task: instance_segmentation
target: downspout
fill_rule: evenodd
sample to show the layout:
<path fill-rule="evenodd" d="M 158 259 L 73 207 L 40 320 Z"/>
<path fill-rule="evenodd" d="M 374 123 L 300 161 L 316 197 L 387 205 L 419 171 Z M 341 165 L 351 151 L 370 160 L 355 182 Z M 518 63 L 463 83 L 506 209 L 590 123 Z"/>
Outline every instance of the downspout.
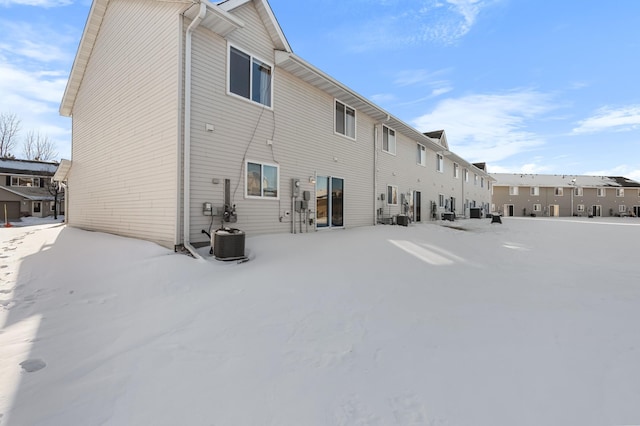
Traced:
<path fill-rule="evenodd" d="M 377 187 L 377 175 L 378 153 L 377 149 L 378 135 L 378 126 L 374 124 L 374 137 L 373 141 L 374 145 L 374 157 L 373 180 L 373 187 L 374 193 L 373 195 L 374 207 L 373 226 L 377 225 L 377 214 L 378 211 L 377 204 L 378 206 L 377 199 L 378 192 Z"/>
<path fill-rule="evenodd" d="M 190 237 L 190 161 L 191 139 L 191 93 L 192 89 L 191 85 L 192 63 L 192 33 L 205 17 L 208 9 L 204 3 L 200 3 L 200 10 L 197 16 L 191 23 L 186 30 L 185 52 L 185 98 L 184 121 L 184 142 L 183 165 L 183 245 L 197 260 L 205 260 L 197 252 L 195 248 L 189 243 Z"/>

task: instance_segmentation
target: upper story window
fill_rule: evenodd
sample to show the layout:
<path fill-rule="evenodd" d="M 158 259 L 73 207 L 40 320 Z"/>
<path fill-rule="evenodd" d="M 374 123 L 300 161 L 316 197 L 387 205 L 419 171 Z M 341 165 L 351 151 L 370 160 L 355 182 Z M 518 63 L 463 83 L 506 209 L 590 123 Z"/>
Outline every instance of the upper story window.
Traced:
<path fill-rule="evenodd" d="M 257 59 L 231 46 L 229 46 L 229 92 L 241 97 L 245 98 L 268 107 L 272 107 L 272 67 L 268 64 Z"/>
<path fill-rule="evenodd" d="M 396 154 L 396 134 L 395 130 L 383 125 L 383 143 L 382 147 L 383 151 L 387 152 L 394 155 Z"/>
<path fill-rule="evenodd" d="M 616 188 L 616 197 L 624 197 L 624 188 Z"/>
<path fill-rule="evenodd" d="M 422 166 L 426 166 L 426 148 L 425 146 L 418 143 L 417 146 L 417 164 L 421 165 Z"/>
<path fill-rule="evenodd" d="M 484 177 L 481 177 L 480 182 L 481 189 L 482 188 L 484 188 Z"/>
<path fill-rule="evenodd" d="M 20 177 L 12 176 L 11 179 L 11 186 L 24 187 L 40 187 L 40 178 L 36 177 Z"/>
<path fill-rule="evenodd" d="M 530 195 L 533 196 L 539 196 L 540 194 L 539 187 L 535 186 L 536 187 L 530 187 Z"/>
<path fill-rule="evenodd" d="M 436 161 L 436 170 L 439 172 L 443 172 L 444 170 L 444 158 L 441 154 L 437 154 Z"/>
<path fill-rule="evenodd" d="M 574 189 L 574 195 L 577 196 L 583 196 L 583 188 L 581 187 L 577 187 L 575 188 Z"/>
<path fill-rule="evenodd" d="M 337 100 L 335 102 L 335 132 L 352 139 L 356 139 L 356 128 L 355 124 L 356 120 L 356 113 L 354 109 Z"/>
<path fill-rule="evenodd" d="M 597 188 L 597 197 L 605 197 L 606 195 L 606 189 L 604 188 Z"/>
<path fill-rule="evenodd" d="M 246 196 L 252 198 L 278 198 L 279 180 L 279 167 L 280 166 L 247 161 L 246 166 L 247 173 L 246 178 Z"/>
<path fill-rule="evenodd" d="M 519 193 L 519 187 L 515 186 L 510 186 L 509 189 L 509 195 L 518 195 Z"/>
<path fill-rule="evenodd" d="M 474 185 L 478 185 L 478 175 L 474 173 Z"/>
<path fill-rule="evenodd" d="M 465 168 L 463 172 L 465 182 L 469 182 L 469 174 L 468 169 Z"/>
<path fill-rule="evenodd" d="M 556 187 L 554 192 L 556 196 L 563 196 L 563 188 L 561 187 Z"/>
<path fill-rule="evenodd" d="M 459 178 L 459 167 L 458 163 L 453 163 L 453 175 L 455 179 Z"/>

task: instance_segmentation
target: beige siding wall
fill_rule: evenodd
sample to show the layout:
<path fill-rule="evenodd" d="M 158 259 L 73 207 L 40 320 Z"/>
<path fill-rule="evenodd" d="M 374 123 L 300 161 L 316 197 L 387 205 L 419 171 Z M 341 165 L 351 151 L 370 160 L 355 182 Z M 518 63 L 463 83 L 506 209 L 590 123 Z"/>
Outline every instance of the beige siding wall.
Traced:
<path fill-rule="evenodd" d="M 377 148 L 377 168 L 376 179 L 377 185 L 376 198 L 377 208 L 382 210 L 382 217 L 387 218 L 404 212 L 401 202 L 401 194 L 405 194 L 407 200 L 413 197 L 414 191 L 419 191 L 421 196 L 421 221 L 431 220 L 431 203 L 439 204 L 439 194 L 443 195 L 450 205 L 451 198 L 455 198 L 455 210 L 458 215 L 465 215 L 465 198 L 471 203 L 475 201 L 476 205 L 480 207 L 484 203 L 490 203 L 491 195 L 485 178 L 484 186 L 480 186 L 480 176 L 476 186 L 473 180 L 474 171 L 470 170 L 470 182 L 463 182 L 463 172 L 464 166 L 459 164 L 459 173 L 458 178 L 454 177 L 454 161 L 443 154 L 443 162 L 444 166 L 442 172 L 437 170 L 437 156 L 439 151 L 435 151 L 426 145 L 426 155 L 425 166 L 418 164 L 418 141 L 411 140 L 396 131 L 396 151 L 395 155 L 383 150 L 383 126 L 380 124 Z M 398 205 L 390 204 L 387 194 L 388 185 L 396 186 L 398 191 Z M 444 208 L 437 208 L 436 214 L 442 212 Z M 382 201 L 380 194 L 385 194 Z"/>
<path fill-rule="evenodd" d="M 344 222 L 347 227 L 374 224 L 373 179 L 373 120 L 357 111 L 357 141 L 334 134 L 334 98 L 301 81 L 284 71 L 276 68 L 274 74 L 273 109 L 264 108 L 247 100 L 226 94 L 227 41 L 205 29 L 199 28 L 194 37 L 194 56 L 191 177 L 191 241 L 196 242 L 206 240 L 200 229 L 208 229 L 211 218 L 202 214 L 202 202 L 212 202 L 215 207 L 222 207 L 224 179 L 231 180 L 231 203 L 237 205 L 238 223 L 226 225 L 237 227 L 250 234 L 288 232 L 291 228 L 291 217 L 284 214 L 291 209 L 291 178 L 300 178 L 302 191 L 310 190 L 312 199 L 310 206 L 315 213 L 315 186 L 308 178 L 320 175 L 344 178 L 345 192 L 344 208 L 345 214 Z M 232 12 L 245 22 L 245 27 L 232 33 L 228 38 L 234 46 L 267 62 L 274 64 L 273 46 L 252 4 L 248 4 Z M 246 199 L 245 194 L 245 164 L 246 160 L 280 165 L 279 199 Z M 214 218 L 213 229 L 220 225 L 220 218 Z M 214 131 L 206 131 L 206 124 L 213 125 Z"/>
<path fill-rule="evenodd" d="M 176 225 L 178 120 L 180 29 L 179 12 L 185 5 L 147 0 L 111 0 L 73 109 L 73 125 L 72 166 L 69 176 L 69 224 L 73 226 L 151 240 L 171 248 L 176 243 Z"/>
<path fill-rule="evenodd" d="M 555 187 L 539 187 L 539 196 L 530 195 L 531 186 L 518 186 L 518 195 L 509 195 L 509 186 L 495 186 L 493 200 L 496 210 L 504 214 L 504 205 L 514 205 L 514 216 L 522 216 L 525 208 L 527 215 L 535 213 L 539 216 L 549 215 L 551 205 L 559 206 L 559 216 L 569 216 L 574 215 L 585 216 L 593 213 L 593 206 L 600 206 L 601 216 L 606 217 L 615 216 L 625 213 L 633 212 L 634 206 L 640 206 L 639 192 L 637 188 L 625 188 L 623 197 L 616 196 L 616 188 L 610 187 L 605 188 L 604 197 L 598 196 L 596 188 L 582 188 L 582 195 L 571 196 L 572 187 L 564 187 L 562 196 L 556 195 Z M 534 204 L 541 204 L 540 212 L 533 212 Z M 577 210 L 579 205 L 584 206 L 584 211 Z M 625 206 L 621 212 L 620 205 Z"/>

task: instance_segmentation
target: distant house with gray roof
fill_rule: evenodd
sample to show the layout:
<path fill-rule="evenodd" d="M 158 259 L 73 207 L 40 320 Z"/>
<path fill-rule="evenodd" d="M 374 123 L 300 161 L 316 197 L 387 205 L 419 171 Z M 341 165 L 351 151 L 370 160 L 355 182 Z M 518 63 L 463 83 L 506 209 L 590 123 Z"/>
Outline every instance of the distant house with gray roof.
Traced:
<path fill-rule="evenodd" d="M 640 216 L 640 183 L 624 177 L 618 176 L 553 175 L 492 173 L 491 176 L 497 180 L 493 185 L 492 202 L 492 210 L 505 216 L 527 216 L 531 215 L 556 217 L 561 216 Z"/>
<path fill-rule="evenodd" d="M 7 159 L 1 158 L 0 163 L 0 217 L 4 223 L 6 210 L 8 220 L 15 220 L 26 216 L 45 217 L 53 214 L 55 206 L 55 197 L 50 193 L 48 188 L 52 177 L 56 171 L 59 163 L 25 160 Z M 63 212 L 61 198 L 58 201 L 58 213 Z"/>

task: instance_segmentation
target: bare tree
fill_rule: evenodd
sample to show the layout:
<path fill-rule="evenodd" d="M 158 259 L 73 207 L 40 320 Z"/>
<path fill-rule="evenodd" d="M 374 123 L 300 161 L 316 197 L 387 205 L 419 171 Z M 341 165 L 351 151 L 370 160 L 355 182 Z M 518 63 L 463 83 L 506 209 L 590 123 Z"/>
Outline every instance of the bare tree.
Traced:
<path fill-rule="evenodd" d="M 14 113 L 0 113 L 0 158 L 12 157 L 11 152 L 15 147 L 17 141 L 16 137 L 20 129 L 20 121 Z"/>
<path fill-rule="evenodd" d="M 47 135 L 42 135 L 38 132 L 32 130 L 27 133 L 27 135 L 24 140 L 23 149 L 24 158 L 29 160 L 46 161 L 53 160 L 57 155 L 57 151 L 55 151 L 55 145 Z"/>

